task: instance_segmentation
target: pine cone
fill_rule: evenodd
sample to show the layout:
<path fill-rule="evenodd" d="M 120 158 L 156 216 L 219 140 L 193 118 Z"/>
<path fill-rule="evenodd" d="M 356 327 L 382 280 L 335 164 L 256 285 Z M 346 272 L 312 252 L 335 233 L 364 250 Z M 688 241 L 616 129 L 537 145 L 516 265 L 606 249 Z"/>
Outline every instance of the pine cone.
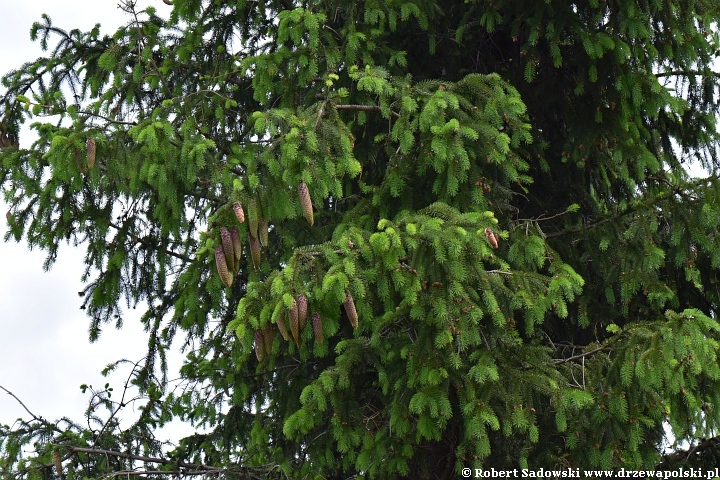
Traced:
<path fill-rule="evenodd" d="M 316 343 L 322 346 L 324 338 L 323 331 L 322 320 L 319 314 L 315 313 L 312 318 L 312 326 L 315 339 Z"/>
<path fill-rule="evenodd" d="M 242 207 L 240 203 L 241 202 L 235 202 L 233 205 L 233 209 L 236 217 L 239 223 L 243 223 L 245 220 L 245 215 Z"/>
<path fill-rule="evenodd" d="M 224 252 L 222 247 L 218 245 L 215 251 L 215 257 L 217 269 L 219 275 L 222 282 L 226 287 L 230 287 L 232 284 L 232 276 L 228 270 Z"/>
<path fill-rule="evenodd" d="M 343 304 L 344 307 L 349 320 L 353 328 L 356 329 L 358 326 L 358 316 L 354 302 L 353 298 L 349 290 L 345 290 L 346 298 Z"/>
<path fill-rule="evenodd" d="M 306 296 L 302 294 L 300 294 L 297 299 L 298 313 L 299 330 L 302 331 L 306 324 L 308 309 L 308 302 Z"/>
<path fill-rule="evenodd" d="M 252 237 L 258 238 L 258 230 L 259 222 L 257 204 L 256 200 L 253 199 L 248 201 L 247 208 L 248 217 L 249 225 L 249 231 Z"/>
<path fill-rule="evenodd" d="M 277 327 L 281 335 L 285 341 L 292 341 L 287 325 L 286 320 L 286 315 L 284 309 L 276 320 Z"/>
<path fill-rule="evenodd" d="M 254 350 L 258 361 L 262 363 L 265 357 L 265 349 L 264 338 L 263 333 L 261 329 L 256 329 L 254 335 Z"/>
<path fill-rule="evenodd" d="M 230 233 L 226 227 L 222 227 L 220 233 L 227 267 L 230 272 L 234 273 L 238 270 L 235 267 L 235 257 L 233 241 Z"/>
<path fill-rule="evenodd" d="M 274 328 L 272 323 L 268 322 L 263 329 L 264 348 L 266 354 L 270 354 L 272 352 L 272 348 L 274 340 Z"/>
<path fill-rule="evenodd" d="M 299 315 L 297 302 L 293 298 L 293 304 L 289 310 L 290 332 L 292 337 L 296 344 L 300 345 L 300 340 Z"/>
<path fill-rule="evenodd" d="M 487 237 L 489 242 L 494 249 L 497 249 L 499 245 L 498 246 L 498 241 L 496 236 L 492 230 L 488 227 L 489 228 L 485 228 L 485 233 Z"/>
<path fill-rule="evenodd" d="M 87 165 L 89 170 L 93 169 L 95 163 L 96 153 L 96 146 L 95 142 L 93 138 L 88 138 L 86 142 L 87 156 Z"/>
<path fill-rule="evenodd" d="M 264 218 L 259 218 L 258 232 L 260 241 L 263 246 L 267 247 L 269 239 L 269 226 L 268 221 Z"/>
<path fill-rule="evenodd" d="M 231 237 L 233 245 L 233 249 L 235 261 L 235 267 L 236 271 L 239 269 L 242 252 L 242 246 L 240 237 L 239 232 L 237 227 L 233 226 L 230 230 Z"/>
<path fill-rule="evenodd" d="M 314 224 L 314 220 L 312 204 L 308 188 L 304 181 L 299 183 L 298 188 L 298 194 L 303 215 L 308 222 L 311 226 Z"/>
<path fill-rule="evenodd" d="M 260 262 L 260 258 L 261 252 L 260 243 L 257 237 L 252 236 L 254 235 L 249 235 L 249 245 L 251 253 L 252 260 L 255 271 L 259 270 Z"/>
<path fill-rule="evenodd" d="M 58 451 L 54 451 L 53 454 L 53 461 L 54 465 L 57 475 L 60 479 L 64 478 L 60 453 Z"/>

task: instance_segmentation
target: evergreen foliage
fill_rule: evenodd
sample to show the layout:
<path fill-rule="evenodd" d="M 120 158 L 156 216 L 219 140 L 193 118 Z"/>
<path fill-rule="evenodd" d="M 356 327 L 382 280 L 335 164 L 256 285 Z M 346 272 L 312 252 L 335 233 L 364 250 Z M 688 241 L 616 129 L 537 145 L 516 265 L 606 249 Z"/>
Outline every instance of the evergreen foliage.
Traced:
<path fill-rule="evenodd" d="M 129 384 L 140 390 L 132 411 L 112 398 L 110 387 L 92 393 L 87 423 L 32 418 L 0 429 L 0 477 L 51 478 L 54 453 L 69 478 L 98 478 L 140 466 L 160 479 L 174 472 L 242 478 L 457 478 L 462 468 L 567 468 L 638 469 L 713 466 L 720 418 L 720 276 L 720 189 L 717 146 L 718 74 L 711 70 L 719 48 L 717 4 L 705 1 L 309 0 L 216 1 L 176 0 L 166 14 L 126 2 L 128 24 L 110 35 L 57 28 L 46 15 L 30 32 L 49 53 L 3 76 L 1 183 L 8 204 L 9 238 L 46 250 L 49 269 L 63 241 L 86 249 L 82 306 L 89 316 L 91 342 L 110 324 L 123 325 L 122 305 L 146 302 L 147 358 L 133 367 Z M 153 432 L 175 418 L 199 429 L 168 450 Z M 182 346 L 188 351 L 180 387 L 170 388 L 165 360 L 168 350 Z M 4 141 L 30 120 L 40 137 L 29 150 Z M 710 172 L 705 178 L 690 177 L 686 167 L 697 161 Z M 121 429 L 118 415 L 137 417 Z M 669 430 L 677 451 L 666 453 Z"/>

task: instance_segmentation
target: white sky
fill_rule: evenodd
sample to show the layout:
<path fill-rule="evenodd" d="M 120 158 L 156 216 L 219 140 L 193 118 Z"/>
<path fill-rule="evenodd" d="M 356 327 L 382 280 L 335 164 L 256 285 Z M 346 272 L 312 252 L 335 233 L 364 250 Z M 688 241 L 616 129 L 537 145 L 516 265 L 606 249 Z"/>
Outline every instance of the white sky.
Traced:
<path fill-rule="evenodd" d="M 83 252 L 70 246 L 61 247 L 56 263 L 48 273 L 41 268 L 46 255 L 40 250 L 29 251 L 25 243 L 4 243 L 2 239 L 7 229 L 4 213 L 8 210 L 0 195 L 0 334 L 0 385 L 14 393 L 35 414 L 52 421 L 65 415 L 81 424 L 89 396 L 81 394 L 79 386 L 85 383 L 101 388 L 108 380 L 118 394 L 129 371 L 126 367 L 107 379 L 99 375 L 102 368 L 112 361 L 125 358 L 135 361 L 143 356 L 146 341 L 136 312 L 131 311 L 125 318 L 125 327 L 119 332 L 108 324 L 99 341 L 94 344 L 88 342 L 89 320 L 80 308 L 81 300 L 77 293 L 84 288 L 80 281 L 83 270 Z M 85 31 L 100 22 L 103 33 L 112 33 L 127 17 L 119 10 L 117 0 L 0 0 L 0 75 L 42 55 L 39 45 L 30 41 L 29 33 L 32 22 L 41 20 L 41 13 L 48 13 L 55 26 L 69 30 L 77 27 Z M 0 424 L 12 424 L 17 417 L 30 418 L 16 400 L 0 390 Z M 152 4 L 162 16 L 171 8 L 159 0 L 139 0 L 140 8 Z M 32 142 L 25 130 L 21 135 L 21 144 L 28 148 Z"/>

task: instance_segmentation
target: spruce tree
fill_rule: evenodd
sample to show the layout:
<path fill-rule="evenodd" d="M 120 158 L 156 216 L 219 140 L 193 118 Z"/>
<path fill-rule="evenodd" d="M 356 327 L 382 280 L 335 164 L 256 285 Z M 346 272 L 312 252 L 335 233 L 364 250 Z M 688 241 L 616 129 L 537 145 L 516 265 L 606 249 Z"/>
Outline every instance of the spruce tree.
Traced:
<path fill-rule="evenodd" d="M 59 28 L 45 15 L 30 33 L 49 53 L 4 75 L 1 103 L 2 187 L 8 204 L 9 238 L 46 250 L 48 268 L 64 241 L 86 250 L 82 307 L 89 315 L 91 342 L 109 325 L 122 326 L 122 305 L 146 303 L 147 357 L 133 369 L 132 383 L 142 395 L 129 406 L 106 391 L 93 391 L 86 420 L 31 418 L 13 426 L 0 426 L 0 472 L 3 478 L 98 477 L 140 468 L 156 479 L 172 474 L 257 478 L 457 478 L 463 468 L 562 468 L 643 469 L 711 466 L 720 451 L 715 435 L 720 419 L 719 240 L 720 202 L 716 129 L 718 74 L 711 69 L 718 50 L 718 5 L 707 1 L 310 0 L 213 1 L 172 0 L 172 9 L 139 8 L 127 1 L 128 24 L 110 35 Z M 199 429 L 169 450 L 153 432 L 174 418 Z M 182 347 L 187 353 L 180 386 L 169 382 L 164 359 L 169 349 Z M 17 146 L 18 126 L 30 121 L 40 138 L 28 149 Z M 687 173 L 692 162 L 712 172 L 700 179 Z"/>

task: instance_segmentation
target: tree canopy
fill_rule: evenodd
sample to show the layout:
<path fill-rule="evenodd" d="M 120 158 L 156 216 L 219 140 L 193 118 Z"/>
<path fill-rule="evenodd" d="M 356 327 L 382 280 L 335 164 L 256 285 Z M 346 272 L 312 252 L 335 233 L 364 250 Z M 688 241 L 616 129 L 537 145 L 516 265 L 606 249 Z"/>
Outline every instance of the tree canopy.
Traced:
<path fill-rule="evenodd" d="M 86 420 L 30 418 L 0 429 L 0 475 L 4 478 L 99 478 L 119 471 L 158 479 L 174 474 L 251 478 L 457 478 L 463 468 L 551 468 L 654 469 L 717 465 L 720 421 L 720 276 L 720 192 L 717 142 L 718 74 L 711 69 L 719 51 L 717 2 L 685 0 L 385 0 L 174 0 L 169 17 L 124 1 L 129 22 L 111 35 L 59 28 L 45 15 L 30 33 L 49 53 L 4 75 L 0 104 L 1 176 L 11 238 L 45 250 L 49 269 L 64 241 L 86 251 L 82 307 L 89 317 L 91 342 L 110 326 L 123 326 L 123 305 L 147 305 L 141 320 L 147 333 L 147 357 L 133 367 L 130 383 L 139 393 L 131 403 L 93 389 Z M 154 432 L 175 418 L 198 429 L 169 447 Z M 182 347 L 186 355 L 179 385 L 168 380 L 166 352 Z M 19 127 L 29 121 L 40 137 L 29 149 L 17 145 Z M 703 165 L 708 175 L 690 176 L 690 164 Z"/>

